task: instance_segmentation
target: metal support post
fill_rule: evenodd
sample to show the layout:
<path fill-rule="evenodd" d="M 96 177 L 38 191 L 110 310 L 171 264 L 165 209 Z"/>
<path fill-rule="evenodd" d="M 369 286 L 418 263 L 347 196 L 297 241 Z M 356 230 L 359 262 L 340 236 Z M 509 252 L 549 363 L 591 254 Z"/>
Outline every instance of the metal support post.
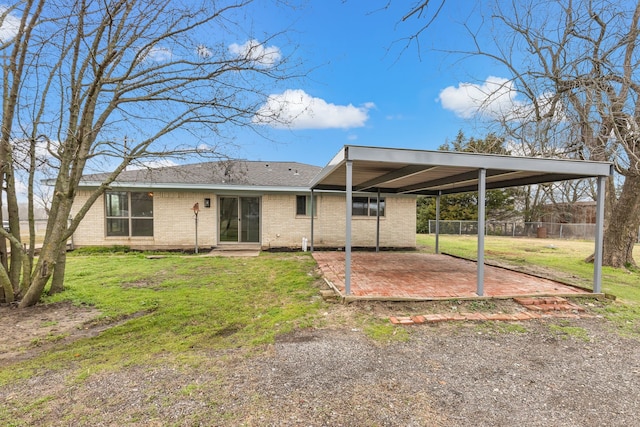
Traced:
<path fill-rule="evenodd" d="M 376 226 L 376 253 L 380 252 L 379 251 L 380 239 L 380 190 L 378 187 L 377 194 L 377 205 Z"/>
<path fill-rule="evenodd" d="M 483 296 L 484 290 L 483 291 L 484 283 L 484 254 L 485 220 L 486 181 L 486 169 L 479 169 L 478 174 L 478 231 L 477 236 L 478 240 L 477 253 L 477 290 L 476 292 L 478 296 Z"/>
<path fill-rule="evenodd" d="M 596 219 L 595 240 L 594 263 L 593 290 L 594 293 L 601 293 L 602 277 L 603 240 L 604 216 L 605 192 L 606 177 L 602 176 L 599 176 L 597 182 Z"/>
<path fill-rule="evenodd" d="M 315 190 L 311 189 L 311 196 L 310 209 L 311 209 L 310 216 L 311 214 L 310 226 L 311 230 L 310 231 L 310 252 L 313 253 L 314 251 L 314 213 L 315 209 L 314 198 L 314 191 Z"/>
<path fill-rule="evenodd" d="M 346 219 L 345 234 L 346 232 L 345 241 L 345 294 L 350 296 L 351 278 L 351 258 L 352 210 L 352 201 L 353 197 L 352 186 L 352 161 L 346 161 Z"/>
<path fill-rule="evenodd" d="M 440 253 L 439 246 L 440 228 L 439 230 L 440 216 L 440 203 L 441 191 L 439 191 L 437 196 L 436 197 L 436 211 L 435 238 L 435 253 L 438 254 Z"/>

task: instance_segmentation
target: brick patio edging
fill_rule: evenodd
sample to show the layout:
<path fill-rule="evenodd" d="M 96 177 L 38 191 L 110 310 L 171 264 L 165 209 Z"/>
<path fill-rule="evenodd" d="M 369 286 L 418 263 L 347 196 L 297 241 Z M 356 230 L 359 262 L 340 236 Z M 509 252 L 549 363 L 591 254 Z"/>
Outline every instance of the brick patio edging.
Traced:
<path fill-rule="evenodd" d="M 566 318 L 571 319 L 590 318 L 594 316 L 584 313 L 584 308 L 561 297 L 554 296 L 552 297 L 532 297 L 514 298 L 514 301 L 526 308 L 528 310 L 510 314 L 504 313 L 484 313 L 476 312 L 470 313 L 466 312 L 442 314 L 433 314 L 410 316 L 411 317 L 392 316 L 389 318 L 392 324 L 407 325 L 453 321 L 521 321 L 548 318 Z"/>
<path fill-rule="evenodd" d="M 490 313 L 486 314 L 480 313 L 437 314 L 420 315 L 408 317 L 392 316 L 389 318 L 392 324 L 409 325 L 427 323 L 434 323 L 452 321 L 520 321 L 547 318 L 567 318 L 571 319 L 590 318 L 594 316 L 583 314 L 568 313 L 558 311 L 541 314 L 525 312 L 521 312 L 513 314 L 495 313 Z"/>

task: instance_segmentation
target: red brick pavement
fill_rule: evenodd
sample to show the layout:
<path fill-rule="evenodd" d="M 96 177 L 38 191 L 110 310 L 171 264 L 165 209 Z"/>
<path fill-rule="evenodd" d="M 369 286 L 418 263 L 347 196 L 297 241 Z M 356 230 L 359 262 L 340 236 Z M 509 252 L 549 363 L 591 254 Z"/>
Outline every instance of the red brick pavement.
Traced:
<path fill-rule="evenodd" d="M 476 266 L 475 262 L 444 255 L 397 252 L 352 252 L 351 296 L 387 299 L 397 298 L 418 299 L 476 298 Z M 556 282 L 497 267 L 485 266 L 484 297 L 510 297 L 532 295 L 571 295 L 588 293 L 588 291 Z M 321 252 L 315 251 L 313 255 L 325 278 L 329 281 L 344 295 L 345 291 L 344 277 L 345 267 L 345 252 Z"/>

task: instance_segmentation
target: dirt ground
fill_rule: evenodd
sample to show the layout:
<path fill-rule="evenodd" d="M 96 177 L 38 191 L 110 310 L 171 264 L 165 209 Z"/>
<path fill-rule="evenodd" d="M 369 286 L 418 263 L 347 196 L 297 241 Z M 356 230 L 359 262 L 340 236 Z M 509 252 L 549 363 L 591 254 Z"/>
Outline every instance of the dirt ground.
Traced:
<path fill-rule="evenodd" d="M 409 326 L 409 341 L 393 343 L 374 342 L 365 335 L 359 322 L 363 314 L 380 317 L 451 309 L 450 303 L 422 304 L 363 303 L 346 306 L 335 303 L 327 309 L 325 327 L 298 331 L 278 338 L 275 344 L 250 350 L 244 349 L 209 352 L 199 366 L 181 364 L 174 356 L 151 366 L 130 366 L 118 371 L 80 374 L 73 370 L 42 371 L 36 376 L 10 384 L 0 389 L 0 418 L 17 420 L 17 425 L 85 426 L 194 426 L 374 426 L 622 426 L 637 425 L 637 409 L 640 405 L 640 340 L 620 336 L 606 319 L 538 320 L 518 323 L 472 322 Z M 57 304 L 24 310 L 0 307 L 0 322 L 12 326 L 9 333 L 0 337 L 0 369 L 10 369 L 14 362 L 34 356 L 61 341 L 97 334 L 109 326 L 92 321 L 99 313 L 88 307 Z M 513 308 L 509 301 L 498 301 L 488 309 L 506 311 Z"/>
<path fill-rule="evenodd" d="M 85 336 L 89 336 L 101 332 L 107 325 L 101 328 L 93 321 L 100 313 L 95 309 L 88 307 L 78 307 L 66 302 L 46 305 L 38 305 L 24 309 L 19 309 L 14 305 L 0 305 L 0 320 L 3 326 L 3 333 L 0 337 L 0 367 L 35 355 L 49 348 L 56 342 L 73 340 Z"/>

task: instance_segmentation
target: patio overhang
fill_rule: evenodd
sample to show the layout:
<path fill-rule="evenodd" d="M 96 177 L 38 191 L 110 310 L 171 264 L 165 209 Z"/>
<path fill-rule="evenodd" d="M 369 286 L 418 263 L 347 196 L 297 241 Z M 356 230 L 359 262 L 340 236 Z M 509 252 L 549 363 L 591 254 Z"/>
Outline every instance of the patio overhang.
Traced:
<path fill-rule="evenodd" d="M 597 177 L 597 196 L 595 254 L 593 292 L 601 292 L 601 273 L 604 212 L 604 191 L 605 179 L 613 173 L 612 163 L 575 160 L 520 157 L 486 154 L 371 147 L 347 145 L 342 148 L 311 183 L 311 192 L 318 190 L 344 191 L 346 195 L 345 277 L 346 293 L 350 293 L 351 257 L 351 211 L 353 192 L 370 192 L 374 193 L 436 196 L 439 203 L 440 195 L 478 191 L 478 218 L 485 218 L 485 190 Z M 484 270 L 484 221 L 478 221 L 478 232 L 477 295 L 483 296 Z M 436 253 L 438 250 L 438 228 L 436 228 Z M 313 251 L 313 224 L 312 220 L 311 247 Z"/>

